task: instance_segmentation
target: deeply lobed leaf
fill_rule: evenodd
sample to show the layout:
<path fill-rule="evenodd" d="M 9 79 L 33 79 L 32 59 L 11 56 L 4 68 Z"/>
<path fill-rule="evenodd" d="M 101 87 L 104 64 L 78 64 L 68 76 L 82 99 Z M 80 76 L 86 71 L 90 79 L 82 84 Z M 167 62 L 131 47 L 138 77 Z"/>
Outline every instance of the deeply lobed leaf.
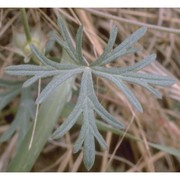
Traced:
<path fill-rule="evenodd" d="M 100 65 L 101 66 L 106 64 L 114 60 L 118 57 L 122 56 L 126 54 L 135 52 L 139 49 L 132 49 L 131 45 L 132 46 L 135 43 L 144 35 L 147 30 L 147 28 L 145 27 L 143 27 L 141 28 L 136 31 L 131 35 L 124 41 L 112 51 L 113 52 L 107 53 L 107 54 L 104 58 L 98 59 L 90 65 L 92 66 L 96 65 Z M 115 36 L 110 36 L 110 38 L 112 38 Z M 115 35 L 115 32 L 114 33 Z"/>
<path fill-rule="evenodd" d="M 74 152 L 76 152 L 83 148 L 84 159 L 84 163 L 88 170 L 91 168 L 95 160 L 95 138 L 104 150 L 107 146 L 103 138 L 96 127 L 96 121 L 94 113 L 95 112 L 107 123 L 116 128 L 124 128 L 121 122 L 117 121 L 101 104 L 98 100 L 94 91 L 92 74 L 102 77 L 114 83 L 125 95 L 131 104 L 139 111 L 143 111 L 140 103 L 131 90 L 125 85 L 124 81 L 142 86 L 158 97 L 161 98 L 160 92 L 150 85 L 154 85 L 165 86 L 174 84 L 174 79 L 165 76 L 161 76 L 141 73 L 137 72 L 151 63 L 156 59 L 156 55 L 154 54 L 148 56 L 134 65 L 126 67 L 108 68 L 102 66 L 113 61 L 120 57 L 130 53 L 134 53 L 141 50 L 132 46 L 146 33 L 147 28 L 143 27 L 137 30 L 118 46 L 113 49 L 117 34 L 117 27 L 113 26 L 107 46 L 105 48 L 103 53 L 93 62 L 89 66 L 82 54 L 82 46 L 83 28 L 81 25 L 79 28 L 76 35 L 76 47 L 74 47 L 70 34 L 62 17 L 58 17 L 58 23 L 62 36 L 62 38 L 55 33 L 51 33 L 52 35 L 51 39 L 54 43 L 55 41 L 62 46 L 72 60 L 72 64 L 67 64 L 57 63 L 49 59 L 37 50 L 35 46 L 31 44 L 31 49 L 36 58 L 41 62 L 42 66 L 32 65 L 27 65 L 11 66 L 6 68 L 6 72 L 11 75 L 28 76 L 34 76 L 24 82 L 23 87 L 28 87 L 39 79 L 52 76 L 54 77 L 46 86 L 42 91 L 36 100 L 36 103 L 41 104 L 58 86 L 71 77 L 82 73 L 82 75 L 79 96 L 76 104 L 73 110 L 59 128 L 53 133 L 52 138 L 57 139 L 61 137 L 72 128 L 81 115 L 83 115 L 83 121 L 79 136 L 74 146 Z"/>

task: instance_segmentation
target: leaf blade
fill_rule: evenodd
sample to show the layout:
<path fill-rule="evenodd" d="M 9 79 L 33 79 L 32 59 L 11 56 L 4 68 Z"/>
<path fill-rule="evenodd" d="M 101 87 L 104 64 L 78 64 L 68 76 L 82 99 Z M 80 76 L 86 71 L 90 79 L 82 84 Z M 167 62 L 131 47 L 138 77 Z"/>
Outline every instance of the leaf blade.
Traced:
<path fill-rule="evenodd" d="M 153 53 L 152 55 L 150 55 L 146 57 L 142 60 L 137 63 L 134 64 L 134 65 L 126 67 L 110 68 L 103 67 L 99 66 L 91 68 L 93 69 L 93 70 L 102 72 L 116 75 L 126 74 L 127 72 L 127 75 L 131 72 L 137 71 L 145 67 L 154 61 L 155 61 L 156 57 L 155 53 L 154 55 Z"/>
<path fill-rule="evenodd" d="M 53 71 L 48 71 L 50 72 L 45 72 L 39 73 L 35 75 L 31 78 L 27 80 L 23 83 L 23 87 L 27 87 L 31 85 L 37 81 L 38 80 L 42 78 L 46 78 L 51 76 L 59 74 L 57 75 L 63 75 L 64 73 L 65 72 Z"/>
<path fill-rule="evenodd" d="M 40 72 L 54 70 L 53 68 L 49 67 L 34 65 L 16 65 L 12 66 L 9 66 L 5 68 L 6 73 L 10 75 L 27 76 L 25 75 L 29 76 L 34 75 Z"/>
<path fill-rule="evenodd" d="M 113 26 L 111 32 L 110 31 L 110 36 L 108 42 L 108 43 L 103 52 L 100 56 L 100 57 L 97 58 L 99 59 L 95 59 L 97 60 L 91 63 L 91 67 L 93 66 L 100 65 L 100 64 L 107 55 L 111 50 L 112 49 L 116 39 L 117 35 L 117 33 L 118 31 L 116 26 Z"/>
<path fill-rule="evenodd" d="M 89 117 L 90 119 L 89 123 L 92 129 L 93 134 L 98 142 L 105 151 L 106 149 L 107 151 L 108 147 L 105 141 L 102 136 L 99 132 L 96 125 L 95 121 L 96 121 L 94 117 L 93 111 L 90 111 Z"/>
<path fill-rule="evenodd" d="M 83 123 L 78 137 L 73 147 L 73 153 L 77 153 L 81 148 L 83 144 L 85 138 L 84 134 L 85 134 L 87 129 L 86 125 L 83 125 L 86 123 Z"/>
<path fill-rule="evenodd" d="M 105 121 L 115 127 L 120 128 L 124 128 L 124 127 L 120 122 L 115 119 L 114 119 L 112 115 L 106 111 L 106 110 L 99 102 L 94 91 L 92 76 L 92 72 L 91 71 L 87 71 L 86 74 L 86 79 L 87 83 L 86 86 L 88 90 L 89 98 L 93 105 L 94 105 L 94 109 L 103 119 Z"/>
<path fill-rule="evenodd" d="M 83 58 L 82 49 L 82 45 L 83 31 L 83 26 L 81 25 L 78 30 L 76 36 L 76 55 L 78 60 L 79 60 L 81 64 L 86 65 L 86 63 Z"/>
<path fill-rule="evenodd" d="M 0 110 L 2 110 L 6 105 L 10 103 L 11 100 L 19 94 L 21 90 L 20 87 L 18 88 L 12 88 L 10 91 L 3 93 L 0 94 Z"/>
<path fill-rule="evenodd" d="M 139 79 L 129 77 L 123 76 L 119 78 L 123 80 L 124 80 L 133 84 L 139 85 L 143 87 L 156 96 L 161 99 L 162 97 L 161 93 L 157 90 L 151 86 L 145 81 L 143 81 Z"/>
<path fill-rule="evenodd" d="M 125 95 L 129 101 L 138 111 L 143 112 L 143 111 L 142 107 L 140 103 L 137 99 L 133 93 L 122 81 L 117 79 L 117 78 L 112 75 L 110 75 L 108 74 L 95 71 L 92 71 L 97 75 L 103 77 L 108 80 L 113 82 L 118 88 L 122 90 L 122 91 Z"/>
<path fill-rule="evenodd" d="M 175 83 L 175 79 L 172 78 L 168 76 L 164 76 L 151 74 L 145 73 L 139 73 L 129 72 L 131 73 L 126 73 L 122 75 L 128 77 L 129 77 L 133 79 L 133 78 L 135 79 L 139 79 L 143 81 L 147 81 L 146 82 L 154 85 L 165 86 L 171 85 Z"/>
<path fill-rule="evenodd" d="M 124 49 L 120 51 L 118 51 L 114 53 L 107 55 L 107 58 L 106 56 L 100 64 L 101 66 L 109 63 L 114 61 L 118 58 L 122 57 L 126 55 L 135 53 L 139 51 L 140 50 L 142 49 L 139 48 L 133 48 L 133 47 L 129 49 L 128 50 Z"/>
<path fill-rule="evenodd" d="M 75 107 L 68 117 L 61 126 L 57 129 L 56 130 L 51 136 L 51 138 L 56 139 L 60 138 L 66 134 L 66 132 L 70 130 L 77 120 L 81 113 L 81 111 L 80 111 L 78 106 L 75 106 Z"/>
<path fill-rule="evenodd" d="M 104 60 L 99 61 L 98 64 L 99 65 L 104 65 L 113 61 L 118 57 L 120 57 L 127 54 L 132 53 L 134 53 L 138 51 L 140 49 L 136 48 L 132 48 L 131 46 L 135 43 L 144 35 L 147 30 L 147 28 L 145 27 L 143 27 L 137 30 L 133 33 L 125 40 L 119 45 L 111 52 L 106 56 L 105 55 Z"/>
<path fill-rule="evenodd" d="M 87 135 L 85 136 L 83 150 L 83 161 L 88 171 L 89 170 L 90 170 L 94 163 L 95 159 L 95 146 L 94 137 L 92 133 L 88 128 L 87 130 Z"/>
<path fill-rule="evenodd" d="M 71 53 L 70 55 L 77 64 L 78 62 L 75 55 L 75 49 L 71 40 L 70 34 L 66 25 L 62 17 L 60 16 L 58 16 L 58 25 L 61 30 L 61 31 L 63 38 L 67 44 L 69 48 L 69 50 Z"/>
<path fill-rule="evenodd" d="M 57 77 L 52 80 L 51 81 L 43 90 L 36 100 L 37 105 L 38 104 L 41 104 L 49 95 L 52 91 L 66 80 L 73 76 L 74 75 L 78 74 L 82 72 L 82 69 L 80 68 L 79 68 L 69 71 L 68 72 L 63 74 L 63 77 L 62 75 L 58 75 Z"/>

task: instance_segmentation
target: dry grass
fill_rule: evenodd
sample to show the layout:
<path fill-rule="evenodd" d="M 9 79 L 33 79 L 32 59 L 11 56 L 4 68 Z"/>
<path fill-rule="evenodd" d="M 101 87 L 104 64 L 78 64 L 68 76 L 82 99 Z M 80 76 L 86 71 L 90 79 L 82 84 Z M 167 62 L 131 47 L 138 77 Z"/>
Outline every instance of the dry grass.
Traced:
<path fill-rule="evenodd" d="M 180 83 L 178 79 L 180 75 L 180 22 L 179 18 L 180 14 L 180 9 L 27 9 L 28 17 L 31 28 L 36 25 L 40 25 L 42 31 L 46 36 L 51 29 L 57 30 L 56 17 L 59 13 L 63 14 L 67 19 L 68 24 L 73 36 L 79 24 L 84 24 L 84 55 L 89 61 L 93 61 L 97 56 L 101 54 L 106 43 L 107 43 L 108 35 L 113 23 L 116 24 L 119 30 L 117 41 L 118 44 L 141 25 L 149 27 L 148 31 L 140 42 L 143 47 L 143 51 L 135 55 L 124 57 L 118 60 L 115 65 L 123 66 L 131 64 L 151 53 L 157 53 L 157 61 L 145 69 L 146 72 L 156 73 L 164 75 L 167 74 L 176 78 L 178 82 L 170 88 L 161 88 L 160 90 L 163 94 L 163 100 L 158 100 L 141 87 L 135 86 L 131 86 L 144 108 L 144 113 L 137 113 L 130 105 L 122 93 L 114 86 L 106 81 L 101 79 L 97 79 L 97 92 L 101 101 L 115 117 L 121 119 L 125 123 L 127 128 L 122 136 L 115 135 L 111 132 L 102 133 L 109 147 L 109 151 L 102 152 L 98 147 L 95 165 L 91 170 L 96 172 L 107 171 L 127 172 L 136 171 L 160 172 L 173 171 L 180 171 L 180 159 L 161 151 L 156 150 L 147 144 L 151 142 L 180 149 Z M 82 161 L 82 153 L 76 154 L 72 154 L 72 146 L 78 132 L 78 125 L 74 129 L 58 142 L 49 141 L 34 166 L 32 171 L 71 171 L 75 172 L 85 171 Z M 13 28 L 22 29 L 20 14 L 18 9 L 0 9 L 0 78 L 5 77 L 3 68 L 11 64 L 20 63 L 21 58 L 16 52 L 12 43 Z M 12 156 L 15 146 L 15 142 L 16 136 L 8 142 L 0 145 L 0 171 L 6 170 L 7 162 Z M 7 118 L 8 114 L 7 109 L 0 113 L 0 135 L 7 129 Z M 127 132 L 138 138 L 142 139 L 144 143 L 133 141 L 125 137 Z M 12 111 L 15 107 L 16 102 L 13 102 L 9 108 Z M 58 57 L 59 52 L 55 47 L 54 52 Z"/>

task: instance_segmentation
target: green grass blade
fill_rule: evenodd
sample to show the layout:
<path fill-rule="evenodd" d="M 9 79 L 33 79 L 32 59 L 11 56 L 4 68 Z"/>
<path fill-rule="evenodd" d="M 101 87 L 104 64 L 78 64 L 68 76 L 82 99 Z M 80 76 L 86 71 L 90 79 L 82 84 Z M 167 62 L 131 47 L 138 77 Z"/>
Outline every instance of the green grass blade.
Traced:
<path fill-rule="evenodd" d="M 71 86 L 68 85 L 72 83 L 71 79 L 65 82 L 57 88 L 56 89 L 53 94 L 51 94 L 41 106 L 39 112 L 34 138 L 31 148 L 29 150 L 29 145 L 32 134 L 32 131 L 33 127 L 30 128 L 23 141 L 17 151 L 14 157 L 10 163 L 7 171 L 12 172 L 25 172 L 30 171 L 33 166 L 35 162 L 51 133 L 53 129 L 54 125 L 60 114 L 62 110 L 71 91 Z M 61 103 L 59 103 L 59 99 L 61 99 Z"/>
<path fill-rule="evenodd" d="M 180 150 L 178 149 L 177 149 L 163 145 L 152 143 L 148 142 L 149 145 L 154 148 L 167 153 L 175 156 L 180 158 Z"/>

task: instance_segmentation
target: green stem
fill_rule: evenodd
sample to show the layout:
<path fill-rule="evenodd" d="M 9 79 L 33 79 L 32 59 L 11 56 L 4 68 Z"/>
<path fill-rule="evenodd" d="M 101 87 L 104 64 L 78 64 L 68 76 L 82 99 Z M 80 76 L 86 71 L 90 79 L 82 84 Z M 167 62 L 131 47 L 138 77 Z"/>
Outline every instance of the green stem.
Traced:
<path fill-rule="evenodd" d="M 26 11 L 25 8 L 22 8 L 21 11 L 22 20 L 24 27 L 25 32 L 27 41 L 29 44 L 31 41 L 31 36 L 28 22 L 27 17 Z"/>

